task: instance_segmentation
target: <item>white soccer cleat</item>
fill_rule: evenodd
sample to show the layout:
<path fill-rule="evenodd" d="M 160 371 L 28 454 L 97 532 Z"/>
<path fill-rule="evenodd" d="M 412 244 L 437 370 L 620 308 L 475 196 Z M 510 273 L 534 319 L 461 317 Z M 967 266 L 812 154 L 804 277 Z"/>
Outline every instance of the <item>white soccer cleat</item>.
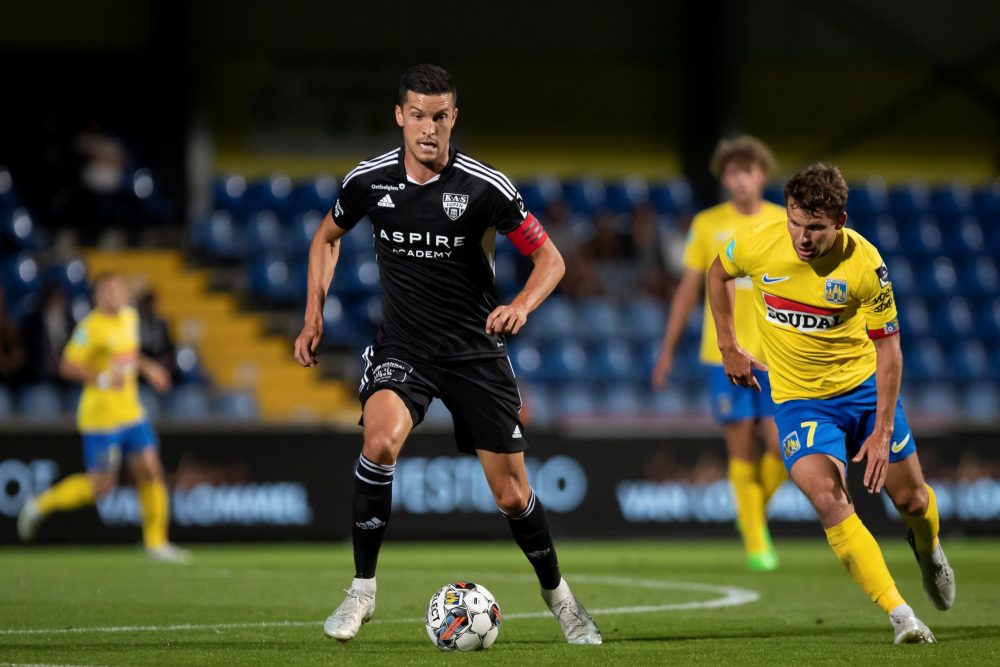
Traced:
<path fill-rule="evenodd" d="M 597 645 L 602 644 L 602 637 L 598 628 L 590 615 L 580 602 L 574 596 L 565 580 L 561 579 L 559 586 L 553 590 L 542 589 L 542 596 L 559 623 L 567 643 L 575 645 Z"/>
<path fill-rule="evenodd" d="M 26 543 L 33 542 L 37 534 L 37 530 L 43 519 L 43 515 L 39 512 L 35 498 L 29 498 L 22 507 L 17 518 L 17 532 L 20 539 Z"/>
<path fill-rule="evenodd" d="M 350 588 L 345 590 L 347 594 L 344 600 L 326 620 L 323 629 L 325 635 L 343 642 L 352 639 L 358 632 L 362 624 L 368 622 L 374 614 L 375 608 L 375 579 L 367 580 L 354 579 Z"/>
<path fill-rule="evenodd" d="M 894 644 L 910 644 L 937 643 L 933 633 L 923 622 L 919 620 L 910 608 L 904 605 L 905 609 L 897 613 L 896 611 L 890 614 L 890 620 L 894 629 Z"/>
<path fill-rule="evenodd" d="M 157 562 L 184 565 L 189 565 L 193 560 L 191 552 L 187 550 L 170 543 L 165 543 L 162 545 L 146 550 L 147 556 L 152 560 Z"/>
<path fill-rule="evenodd" d="M 930 554 L 921 554 L 917 551 L 913 532 L 909 531 L 907 538 L 921 571 L 924 590 L 932 603 L 938 610 L 947 610 L 953 605 L 956 592 L 954 573 L 940 545 Z"/>

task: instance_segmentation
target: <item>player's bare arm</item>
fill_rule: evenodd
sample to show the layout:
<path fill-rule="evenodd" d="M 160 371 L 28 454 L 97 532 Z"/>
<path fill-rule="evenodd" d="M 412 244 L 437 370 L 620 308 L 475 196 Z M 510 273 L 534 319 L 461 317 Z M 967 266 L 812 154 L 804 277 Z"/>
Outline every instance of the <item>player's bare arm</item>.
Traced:
<path fill-rule="evenodd" d="M 563 258 L 551 239 L 547 239 L 544 244 L 531 253 L 530 257 L 534 265 L 524 287 L 509 305 L 501 305 L 494 309 L 487 318 L 485 330 L 487 334 L 516 334 L 524 325 L 529 314 L 536 309 L 555 288 L 565 273 L 565 266 Z"/>
<path fill-rule="evenodd" d="M 163 365 L 144 355 L 140 355 L 138 361 L 138 368 L 139 372 L 149 383 L 156 392 L 163 393 L 169 391 L 171 387 L 172 382 L 170 373 Z"/>
<path fill-rule="evenodd" d="M 700 297 L 705 278 L 704 272 L 696 269 L 686 268 L 683 273 L 679 284 L 672 299 L 664 340 L 652 373 L 652 384 L 655 389 L 662 390 L 666 388 L 669 375 L 672 369 L 674 357 L 676 350 L 688 321 L 691 311 Z"/>
<path fill-rule="evenodd" d="M 867 457 L 867 463 L 864 476 L 864 484 L 869 493 L 879 493 L 885 481 L 889 463 L 889 450 L 894 428 L 894 415 L 901 384 L 902 356 L 898 334 L 873 340 L 876 351 L 876 384 L 877 400 L 875 425 L 870 436 L 864 442 L 853 461 L 858 462 Z"/>
<path fill-rule="evenodd" d="M 104 389 L 120 389 L 124 383 L 124 378 L 119 374 L 109 371 L 98 373 L 86 367 L 63 358 L 60 362 L 58 370 L 60 377 L 69 381 L 86 385 L 95 385 Z"/>
<path fill-rule="evenodd" d="M 315 232 L 311 242 L 308 256 L 307 301 L 303 327 L 294 344 L 294 356 L 300 365 L 307 368 L 317 365 L 316 352 L 323 334 L 323 308 L 326 296 L 333 278 L 335 268 L 339 255 L 339 240 L 347 231 L 336 224 L 330 211 Z"/>
<path fill-rule="evenodd" d="M 728 274 L 717 256 L 709 270 L 707 285 L 710 306 L 715 323 L 719 348 L 723 358 L 724 369 L 731 383 L 761 391 L 761 387 L 752 373 L 752 369 L 767 370 L 766 366 L 739 346 L 736 336 L 734 320 L 735 296 L 730 284 L 734 278 Z"/>

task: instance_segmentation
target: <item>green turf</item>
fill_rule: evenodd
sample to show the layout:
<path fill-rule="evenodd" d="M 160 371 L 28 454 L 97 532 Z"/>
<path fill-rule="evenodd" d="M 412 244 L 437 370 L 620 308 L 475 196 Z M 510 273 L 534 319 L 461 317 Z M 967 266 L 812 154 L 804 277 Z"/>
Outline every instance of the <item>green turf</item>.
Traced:
<path fill-rule="evenodd" d="M 344 644 L 323 638 L 320 623 L 339 601 L 350 576 L 350 548 L 343 545 L 244 545 L 195 547 L 196 563 L 190 567 L 153 564 L 136 548 L 0 548 L 0 663 L 99 665 L 227 665 L 436 664 L 473 661 L 479 664 L 737 664 L 885 664 L 995 664 L 1000 657 L 1000 576 L 1000 540 L 949 541 L 946 545 L 957 574 L 958 594 L 955 609 L 945 613 L 933 610 L 920 588 L 918 569 L 902 539 L 882 543 L 900 590 L 941 641 L 934 646 L 893 646 L 891 627 L 878 609 L 866 600 L 821 540 L 777 542 L 782 567 L 775 573 L 749 574 L 736 541 L 674 541 L 564 542 L 559 546 L 563 570 L 580 599 L 593 609 L 682 603 L 717 598 L 719 594 L 603 580 L 614 577 L 737 587 L 759 592 L 760 600 L 736 607 L 595 615 L 606 640 L 602 647 L 565 646 L 553 618 L 517 618 L 544 608 L 528 566 L 512 543 L 388 543 L 380 560 L 378 613 L 354 641 Z M 442 584 L 463 577 L 490 587 L 506 616 L 498 641 L 488 652 L 473 654 L 441 654 L 430 645 L 420 620 L 428 597 Z M 145 628 L 113 632 L 106 629 L 124 626 Z"/>

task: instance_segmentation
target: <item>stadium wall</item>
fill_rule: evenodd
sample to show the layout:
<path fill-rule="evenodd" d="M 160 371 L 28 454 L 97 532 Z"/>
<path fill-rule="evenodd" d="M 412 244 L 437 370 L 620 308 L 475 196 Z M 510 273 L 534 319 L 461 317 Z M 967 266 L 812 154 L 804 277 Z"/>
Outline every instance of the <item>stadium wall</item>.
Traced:
<path fill-rule="evenodd" d="M 355 434 L 288 430 L 168 430 L 162 433 L 162 452 L 171 489 L 173 538 L 180 542 L 236 540 L 340 540 L 348 537 L 352 472 L 358 453 L 358 438 Z M 613 437 L 572 438 L 562 433 L 532 434 L 528 465 L 532 483 L 549 511 L 554 530 L 559 536 L 580 538 L 732 536 L 734 517 L 721 446 L 715 438 Z M 496 509 L 476 459 L 455 453 L 450 434 L 414 434 L 396 471 L 390 539 L 506 538 L 509 530 Z M 945 532 L 1000 534 L 1000 463 L 993 433 L 956 434 L 922 437 L 919 450 L 928 477 L 936 487 Z M 6 432 L 0 452 L 0 543 L 16 542 L 15 517 L 25 499 L 81 467 L 78 436 L 69 432 Z M 52 517 L 42 528 L 40 542 L 120 542 L 138 540 L 139 511 L 134 491 L 127 481 L 95 508 Z M 771 505 L 772 531 L 777 537 L 821 535 L 808 502 L 788 483 L 778 491 Z M 886 498 L 873 498 L 857 487 L 854 496 L 863 517 L 877 534 L 904 530 Z M 857 486 L 861 468 L 856 467 L 851 484 Z"/>

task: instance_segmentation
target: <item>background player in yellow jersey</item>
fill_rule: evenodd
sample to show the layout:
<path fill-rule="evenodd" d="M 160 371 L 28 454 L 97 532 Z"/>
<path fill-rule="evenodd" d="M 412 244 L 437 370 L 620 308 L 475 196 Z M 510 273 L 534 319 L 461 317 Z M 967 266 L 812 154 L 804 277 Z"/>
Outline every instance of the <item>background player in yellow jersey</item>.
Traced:
<path fill-rule="evenodd" d="M 69 476 L 39 496 L 27 502 L 18 517 L 18 533 L 24 541 L 32 541 L 40 523 L 53 512 L 71 510 L 90 505 L 116 487 L 123 456 L 135 481 L 142 512 L 143 541 L 148 554 L 154 560 L 187 563 L 191 554 L 167 542 L 168 499 L 159 458 L 157 436 L 145 415 L 138 397 L 138 373 L 142 374 L 157 391 L 166 391 L 170 385 L 170 375 L 164 367 L 140 354 L 138 316 L 134 308 L 128 305 L 128 289 L 121 275 L 108 273 L 98 276 L 94 282 L 95 308 L 77 326 L 63 353 L 59 373 L 68 380 L 84 384 L 76 417 L 82 437 L 86 472 Z"/>
<path fill-rule="evenodd" d="M 921 569 L 926 592 L 937 609 L 949 609 L 955 597 L 954 575 L 939 543 L 939 520 L 934 491 L 924 481 L 913 438 L 899 399 L 902 366 L 897 315 L 888 272 L 876 249 L 857 232 L 845 228 L 848 187 L 837 167 L 815 164 L 796 174 L 785 186 L 787 221 L 763 222 L 741 228 L 709 269 L 708 290 L 726 373 L 735 385 L 760 388 L 752 370 L 765 366 L 739 344 L 733 317 L 733 302 L 726 283 L 743 275 L 753 278 L 755 309 L 770 373 L 783 454 L 792 478 L 815 508 L 834 552 L 872 601 L 890 616 L 896 643 L 935 642 L 933 634 L 916 616 L 897 589 L 874 538 L 858 518 L 846 485 L 846 462 L 867 459 L 863 481 L 869 493 L 879 493 L 884 486 L 910 532 L 908 538 Z"/>
<path fill-rule="evenodd" d="M 722 424 L 729 460 L 728 476 L 732 487 L 738 525 L 743 539 L 749 568 L 756 571 L 772 571 L 779 565 L 766 526 L 766 506 L 769 498 L 788 477 L 780 455 L 766 371 L 754 372 L 764 391 L 758 392 L 731 384 L 723 369 L 713 321 L 706 297 L 700 354 L 700 361 L 707 366 L 714 418 Z M 660 391 L 666 387 L 679 343 L 691 312 L 700 296 L 708 270 L 723 244 L 741 227 L 765 220 L 784 220 L 784 209 L 763 199 L 763 190 L 776 163 L 770 149 L 758 139 L 744 135 L 720 141 L 711 159 L 710 170 L 727 192 L 729 199 L 700 213 L 693 219 L 683 257 L 684 271 L 672 301 L 664 340 L 652 376 L 653 386 Z M 756 357 L 763 358 L 752 303 L 752 286 L 748 279 L 735 282 L 735 321 L 741 344 Z M 764 444 L 762 456 L 757 447 L 758 435 Z"/>

